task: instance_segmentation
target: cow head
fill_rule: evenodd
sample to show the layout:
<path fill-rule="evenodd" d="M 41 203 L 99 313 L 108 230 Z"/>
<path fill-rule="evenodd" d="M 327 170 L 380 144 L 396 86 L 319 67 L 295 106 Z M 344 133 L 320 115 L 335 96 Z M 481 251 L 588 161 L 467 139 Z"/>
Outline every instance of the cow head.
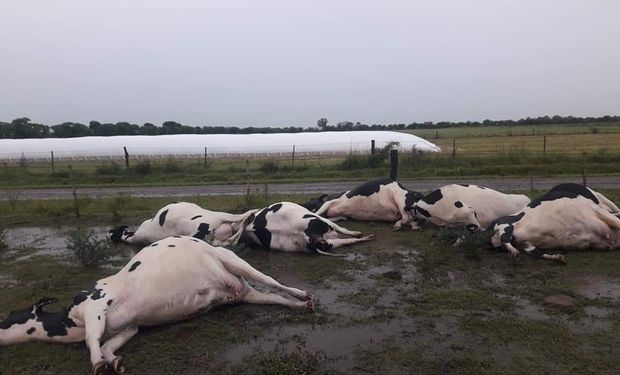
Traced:
<path fill-rule="evenodd" d="M 328 199 L 328 194 L 324 194 L 320 196 L 321 197 L 311 199 L 307 202 L 301 205 L 302 206 L 312 212 L 316 212 Z"/>
<path fill-rule="evenodd" d="M 123 225 L 115 229 L 110 230 L 109 233 L 109 239 L 113 242 L 122 242 L 122 237 L 127 231 L 125 230 L 129 227 L 125 225 Z"/>

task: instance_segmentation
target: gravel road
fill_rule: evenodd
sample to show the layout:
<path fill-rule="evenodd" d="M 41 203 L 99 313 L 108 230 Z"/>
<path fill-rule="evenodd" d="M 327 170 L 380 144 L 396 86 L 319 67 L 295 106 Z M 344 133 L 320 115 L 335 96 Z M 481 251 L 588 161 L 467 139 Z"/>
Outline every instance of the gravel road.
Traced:
<path fill-rule="evenodd" d="M 246 193 L 248 186 L 244 184 L 232 184 L 230 185 L 173 186 L 127 187 L 99 188 L 77 188 L 78 195 L 94 197 L 112 197 L 122 193 L 134 196 L 149 197 L 184 196 L 200 195 L 204 196 L 219 195 L 240 195 Z M 534 189 L 546 189 L 563 182 L 571 182 L 582 183 L 582 177 L 535 178 L 531 181 L 527 178 L 495 178 L 448 180 L 444 179 L 430 180 L 402 180 L 401 182 L 410 189 L 423 192 L 451 183 L 462 183 L 477 184 L 504 191 L 513 190 L 530 190 L 530 183 Z M 331 182 L 260 184 L 251 184 L 249 187 L 252 192 L 264 192 L 265 188 L 272 194 L 299 194 L 330 193 L 344 191 L 356 186 L 361 181 L 333 181 Z M 25 200 L 48 199 L 68 199 L 72 197 L 72 188 L 56 188 L 54 189 L 36 189 L 8 190 L 0 189 L 0 200 L 21 199 Z M 600 189 L 620 188 L 620 176 L 601 176 L 597 177 L 588 177 L 588 186 Z"/>

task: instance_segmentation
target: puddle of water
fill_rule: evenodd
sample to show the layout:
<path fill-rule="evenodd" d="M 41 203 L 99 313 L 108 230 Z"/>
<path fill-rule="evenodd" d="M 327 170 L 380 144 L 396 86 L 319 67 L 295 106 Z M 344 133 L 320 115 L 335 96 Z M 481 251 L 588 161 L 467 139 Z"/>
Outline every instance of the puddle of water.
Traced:
<path fill-rule="evenodd" d="M 526 299 L 519 297 L 509 297 L 514 301 L 515 305 L 515 313 L 521 317 L 525 318 L 529 320 L 539 320 L 545 321 L 551 319 L 544 311 L 544 306 L 537 305 Z"/>
<path fill-rule="evenodd" d="M 607 298 L 616 300 L 620 299 L 620 280 L 599 275 L 582 275 L 584 276 L 573 277 L 571 282 L 575 287 L 578 294 L 586 298 L 590 299 Z"/>
<path fill-rule="evenodd" d="M 21 260 L 26 259 L 34 255 L 49 255 L 62 257 L 71 255 L 66 247 L 66 236 L 76 228 L 68 225 L 62 227 L 20 227 L 10 228 L 6 230 L 6 241 L 14 251 L 19 252 L 19 248 L 34 248 L 36 251 L 28 255 L 16 259 Z M 99 238 L 105 238 L 109 230 L 109 227 L 97 226 L 91 228 Z"/>

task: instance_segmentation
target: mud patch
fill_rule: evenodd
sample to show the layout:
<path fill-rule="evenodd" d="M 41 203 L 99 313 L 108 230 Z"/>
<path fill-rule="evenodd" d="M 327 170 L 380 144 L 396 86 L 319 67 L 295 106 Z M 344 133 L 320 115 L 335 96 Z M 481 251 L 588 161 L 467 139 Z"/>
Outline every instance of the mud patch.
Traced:
<path fill-rule="evenodd" d="M 70 255 L 66 247 L 66 236 L 76 228 L 68 225 L 62 227 L 18 227 L 6 229 L 6 241 L 14 251 L 18 254 L 20 249 L 35 249 L 35 251 L 23 256 L 28 257 L 35 255 L 48 255 L 62 257 Z M 91 228 L 98 237 L 105 238 L 110 227 L 96 226 Z"/>
<path fill-rule="evenodd" d="M 602 298 L 616 300 L 620 300 L 620 279 L 616 278 L 612 278 L 600 275 L 583 275 L 573 277 L 569 280 L 574 287 L 577 293 L 581 296 L 592 300 Z"/>

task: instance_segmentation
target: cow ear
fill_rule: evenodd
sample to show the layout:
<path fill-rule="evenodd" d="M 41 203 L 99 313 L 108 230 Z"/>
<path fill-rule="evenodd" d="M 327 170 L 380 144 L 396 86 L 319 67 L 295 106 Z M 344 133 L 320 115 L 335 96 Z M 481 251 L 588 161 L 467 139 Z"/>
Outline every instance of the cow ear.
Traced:
<path fill-rule="evenodd" d="M 58 301 L 56 298 L 43 298 L 34 304 L 35 309 L 37 310 L 41 310 L 44 306 L 55 303 Z"/>

